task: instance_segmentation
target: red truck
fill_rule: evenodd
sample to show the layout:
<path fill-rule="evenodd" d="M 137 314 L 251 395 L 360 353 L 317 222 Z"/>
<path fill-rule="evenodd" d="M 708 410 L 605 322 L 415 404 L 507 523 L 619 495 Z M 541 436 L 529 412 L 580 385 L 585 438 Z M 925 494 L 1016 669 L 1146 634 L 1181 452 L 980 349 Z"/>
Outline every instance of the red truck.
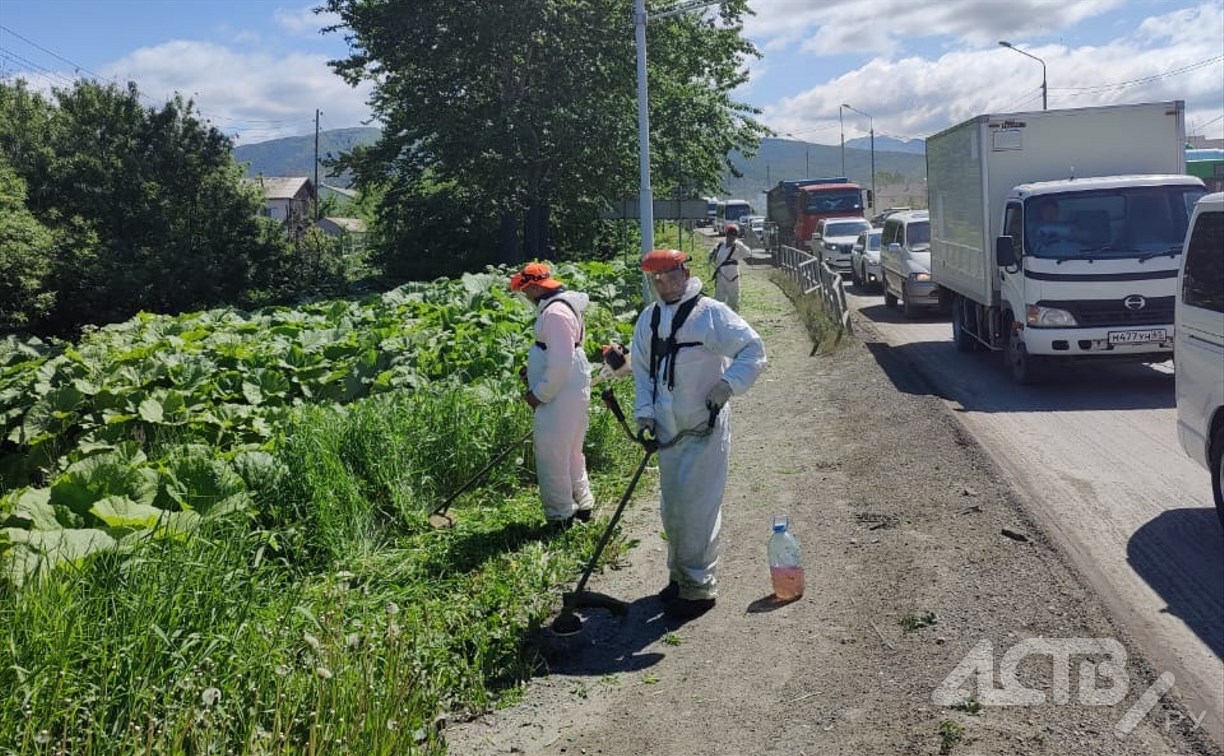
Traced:
<path fill-rule="evenodd" d="M 805 250 L 819 220 L 831 217 L 864 217 L 863 189 L 857 184 L 842 179 L 836 182 L 818 183 L 798 187 L 795 198 L 795 223 L 794 230 L 796 246 Z"/>

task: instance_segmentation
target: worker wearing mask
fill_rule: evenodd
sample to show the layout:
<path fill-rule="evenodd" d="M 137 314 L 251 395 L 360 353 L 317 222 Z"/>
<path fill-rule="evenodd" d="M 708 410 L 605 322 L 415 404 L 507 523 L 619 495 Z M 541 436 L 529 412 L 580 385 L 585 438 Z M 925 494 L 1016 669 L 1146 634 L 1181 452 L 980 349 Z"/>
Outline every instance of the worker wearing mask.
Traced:
<path fill-rule="evenodd" d="M 726 304 L 701 295 L 701 281 L 690 275 L 685 252 L 661 248 L 644 255 L 641 265 L 659 300 L 647 306 L 638 318 L 631 347 L 631 361 L 636 393 L 634 415 L 640 434 L 652 435 L 665 444 L 687 429 L 706 428 L 712 409 L 719 410 L 712 431 L 706 436 L 691 435 L 659 451 L 661 499 L 660 511 L 667 542 L 669 582 L 660 594 L 666 615 L 690 620 L 713 608 L 717 591 L 715 569 L 718 559 L 722 501 L 728 473 L 731 418 L 727 402 L 733 394 L 743 394 L 755 381 L 767 363 L 761 336 Z"/>
<path fill-rule="evenodd" d="M 589 421 L 591 370 L 583 349 L 584 331 L 583 313 L 590 303 L 587 294 L 567 290 L 552 274 L 547 263 L 529 263 L 510 279 L 510 289 L 527 297 L 536 307 L 536 319 L 533 327 L 535 342 L 528 354 L 525 377 L 527 388 L 524 398 L 534 411 L 534 442 L 538 483 L 546 519 L 552 529 L 565 530 L 576 521 L 589 522 L 594 501 L 586 471 L 583 447 Z"/>
<path fill-rule="evenodd" d="M 740 284 L 740 262 L 748 259 L 750 251 L 746 244 L 739 240 L 739 227 L 733 223 L 725 227 L 725 240 L 711 249 L 708 259 L 714 270 L 713 274 L 715 282 L 715 298 L 737 312 L 739 308 Z"/>

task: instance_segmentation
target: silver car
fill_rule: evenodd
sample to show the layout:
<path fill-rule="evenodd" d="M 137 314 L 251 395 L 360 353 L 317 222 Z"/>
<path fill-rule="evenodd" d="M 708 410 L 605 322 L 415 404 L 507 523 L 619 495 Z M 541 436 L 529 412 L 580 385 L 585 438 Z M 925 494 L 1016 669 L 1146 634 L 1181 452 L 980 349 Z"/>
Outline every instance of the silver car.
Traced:
<path fill-rule="evenodd" d="M 851 252 L 856 238 L 862 233 L 871 229 L 870 223 L 862 217 L 838 217 L 819 220 L 811 241 L 811 249 L 813 254 L 824 264 L 834 271 L 842 274 L 844 279 L 851 271 Z"/>
<path fill-rule="evenodd" d="M 881 282 L 880 261 L 880 242 L 883 231 L 877 227 L 860 233 L 852 248 L 851 255 L 851 276 L 854 284 L 865 289 L 870 288 L 874 289 L 879 287 Z"/>

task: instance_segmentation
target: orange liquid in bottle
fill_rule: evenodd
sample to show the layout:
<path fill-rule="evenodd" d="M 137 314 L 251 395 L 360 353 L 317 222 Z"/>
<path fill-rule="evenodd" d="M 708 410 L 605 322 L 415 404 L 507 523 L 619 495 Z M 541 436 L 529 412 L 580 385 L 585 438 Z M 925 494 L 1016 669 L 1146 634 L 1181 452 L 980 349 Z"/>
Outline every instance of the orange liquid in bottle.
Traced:
<path fill-rule="evenodd" d="M 804 591 L 805 585 L 803 567 L 770 567 L 771 579 L 775 598 L 785 601 L 801 597 Z"/>

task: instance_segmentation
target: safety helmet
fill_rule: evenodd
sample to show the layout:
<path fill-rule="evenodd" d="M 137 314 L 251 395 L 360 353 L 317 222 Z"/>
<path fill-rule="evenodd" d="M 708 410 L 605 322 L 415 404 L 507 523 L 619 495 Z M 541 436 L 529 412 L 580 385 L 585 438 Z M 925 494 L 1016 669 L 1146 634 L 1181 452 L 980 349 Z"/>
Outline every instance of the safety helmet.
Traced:
<path fill-rule="evenodd" d="M 641 261 L 642 272 L 653 273 L 665 272 L 685 267 L 688 259 L 686 254 L 682 251 L 673 249 L 654 249 L 646 254 Z"/>
<path fill-rule="evenodd" d="M 551 269 L 547 263 L 533 262 L 527 264 L 523 269 L 512 277 L 509 284 L 512 292 L 524 291 L 530 285 L 535 284 L 547 289 L 559 289 L 562 285 L 560 281 L 552 277 Z"/>
<path fill-rule="evenodd" d="M 737 224 L 731 223 L 726 226 L 724 232 L 725 234 L 729 234 L 733 233 L 739 236 L 740 230 Z"/>

